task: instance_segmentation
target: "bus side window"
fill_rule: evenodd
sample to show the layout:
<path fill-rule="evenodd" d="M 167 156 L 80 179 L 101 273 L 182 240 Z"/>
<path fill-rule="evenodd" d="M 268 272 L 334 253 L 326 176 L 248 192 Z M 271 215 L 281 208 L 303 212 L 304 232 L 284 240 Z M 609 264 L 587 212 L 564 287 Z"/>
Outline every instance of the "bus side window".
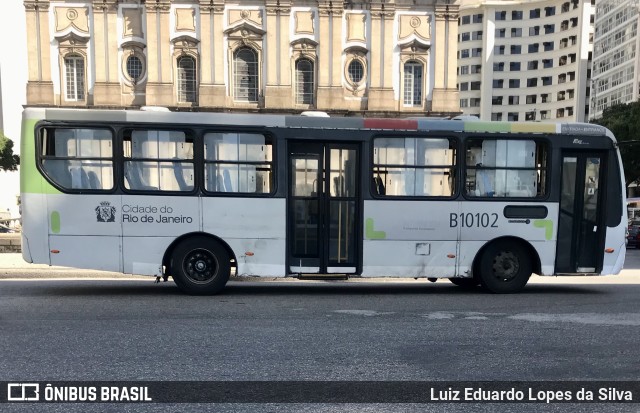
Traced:
<path fill-rule="evenodd" d="M 57 127 L 41 128 L 41 154 L 40 163 L 47 176 L 52 182 L 65 189 L 88 190 L 110 190 L 113 186 L 113 140 L 111 131 L 107 129 L 100 129 Z"/>
<path fill-rule="evenodd" d="M 43 168 L 51 178 L 55 182 L 59 185 L 66 188 L 71 188 L 71 182 L 72 182 L 70 169 L 69 166 L 69 161 L 65 160 L 46 159 L 42 161 Z"/>

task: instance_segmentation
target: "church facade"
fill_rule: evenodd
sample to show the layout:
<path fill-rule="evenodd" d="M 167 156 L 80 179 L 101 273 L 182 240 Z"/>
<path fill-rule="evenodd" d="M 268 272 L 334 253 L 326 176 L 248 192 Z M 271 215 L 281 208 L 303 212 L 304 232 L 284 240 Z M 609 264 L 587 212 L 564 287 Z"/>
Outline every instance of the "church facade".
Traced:
<path fill-rule="evenodd" d="M 338 115 L 359 114 L 366 116 L 445 116 L 460 113 L 456 74 L 457 60 L 458 7 L 443 0 L 330 1 L 262 0 L 231 2 L 220 0 L 100 0 L 81 2 L 57 0 L 26 0 L 29 58 L 29 77 L 27 87 L 27 104 L 66 107 L 136 108 L 142 106 L 162 106 L 177 110 L 298 113 L 310 109 Z"/>

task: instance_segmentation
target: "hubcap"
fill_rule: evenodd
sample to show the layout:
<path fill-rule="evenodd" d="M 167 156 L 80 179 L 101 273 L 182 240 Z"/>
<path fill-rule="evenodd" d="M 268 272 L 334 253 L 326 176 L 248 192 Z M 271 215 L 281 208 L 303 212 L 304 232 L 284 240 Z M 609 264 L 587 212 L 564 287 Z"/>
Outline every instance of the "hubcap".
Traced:
<path fill-rule="evenodd" d="M 216 277 L 218 270 L 218 262 L 215 256 L 210 251 L 203 249 L 196 249 L 187 254 L 183 262 L 183 268 L 186 275 L 192 282 L 199 283 L 205 283 Z"/>
<path fill-rule="evenodd" d="M 508 251 L 502 251 L 496 255 L 493 262 L 493 273 L 496 278 L 502 281 L 510 281 L 517 276 L 519 272 L 520 266 L 518 257 L 512 252 Z"/>

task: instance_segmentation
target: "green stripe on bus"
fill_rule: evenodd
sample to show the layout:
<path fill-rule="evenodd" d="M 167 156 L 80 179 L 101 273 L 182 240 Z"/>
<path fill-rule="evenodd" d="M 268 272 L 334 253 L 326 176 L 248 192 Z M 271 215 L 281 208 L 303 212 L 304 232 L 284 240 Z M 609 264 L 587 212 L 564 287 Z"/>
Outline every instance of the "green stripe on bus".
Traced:
<path fill-rule="evenodd" d="M 22 126 L 20 160 L 20 189 L 22 193 L 51 194 L 60 194 L 61 192 L 46 181 L 41 175 L 36 166 L 36 151 L 34 131 L 35 126 L 39 119 L 29 119 L 23 121 Z"/>
<path fill-rule="evenodd" d="M 467 132 L 511 132 L 511 124 L 503 122 L 464 122 L 464 130 Z"/>
<path fill-rule="evenodd" d="M 52 233 L 57 234 L 60 232 L 61 223 L 60 219 L 60 215 L 58 211 L 52 211 L 50 219 L 51 231 Z"/>
<path fill-rule="evenodd" d="M 533 221 L 534 227 L 540 228 L 544 228 L 545 230 L 545 239 L 547 240 L 551 240 L 553 235 L 553 221 L 548 219 L 539 219 L 541 220 L 537 220 Z"/>
<path fill-rule="evenodd" d="M 385 239 L 386 237 L 386 232 L 382 231 L 376 231 L 374 228 L 374 222 L 373 218 L 367 218 L 366 221 L 365 226 L 365 230 L 366 238 L 369 239 Z"/>

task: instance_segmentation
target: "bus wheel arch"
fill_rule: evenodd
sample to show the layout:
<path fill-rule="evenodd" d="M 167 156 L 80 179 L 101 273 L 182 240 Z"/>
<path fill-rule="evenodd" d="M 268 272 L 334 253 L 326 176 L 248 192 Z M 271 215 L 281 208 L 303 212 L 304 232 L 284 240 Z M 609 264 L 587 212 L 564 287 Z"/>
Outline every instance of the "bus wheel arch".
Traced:
<path fill-rule="evenodd" d="M 541 261 L 538 253 L 532 245 L 522 238 L 506 236 L 494 239 L 488 242 L 479 250 L 474 259 L 473 266 L 473 275 L 484 288 L 494 293 L 511 293 L 520 291 L 527 283 L 532 273 L 541 273 Z"/>
<path fill-rule="evenodd" d="M 167 278 L 170 274 L 180 289 L 191 294 L 201 295 L 217 293 L 223 289 L 230 276 L 231 268 L 236 265 L 237 261 L 233 251 L 225 241 L 211 234 L 200 232 L 195 232 L 182 235 L 174 240 L 166 250 L 163 259 L 163 267 Z"/>

